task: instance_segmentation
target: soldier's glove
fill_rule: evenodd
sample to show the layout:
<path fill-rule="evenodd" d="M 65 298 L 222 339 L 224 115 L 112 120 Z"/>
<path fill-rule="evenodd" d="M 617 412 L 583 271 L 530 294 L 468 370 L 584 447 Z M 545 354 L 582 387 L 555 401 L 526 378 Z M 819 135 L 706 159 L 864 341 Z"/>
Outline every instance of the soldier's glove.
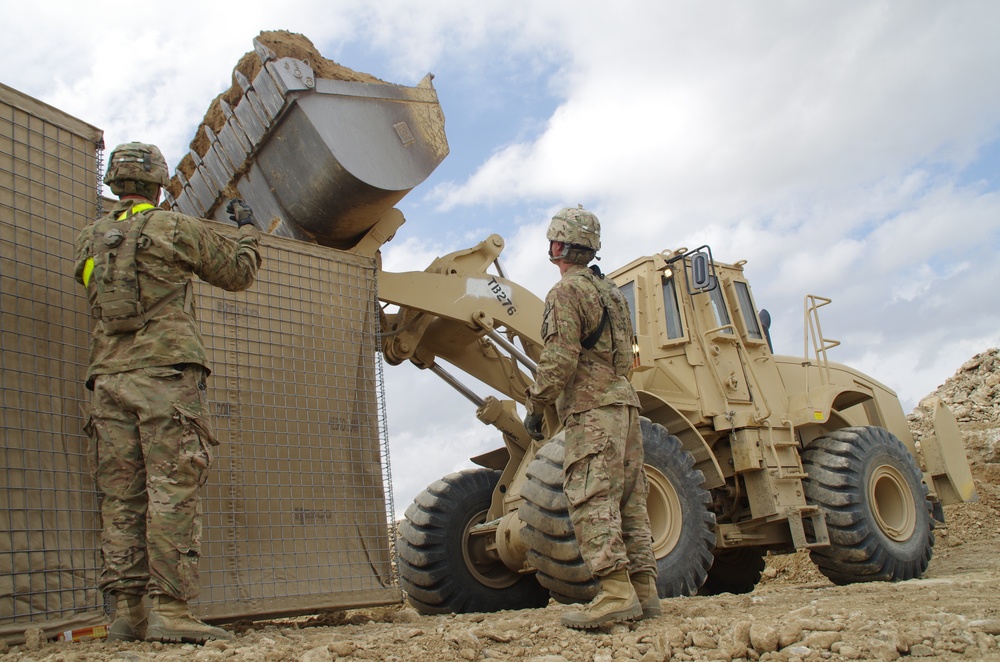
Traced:
<path fill-rule="evenodd" d="M 543 439 L 542 426 L 543 416 L 540 414 L 528 414 L 524 420 L 524 426 L 529 436 L 534 440 L 539 441 Z"/>
<path fill-rule="evenodd" d="M 238 199 L 231 199 L 227 205 L 226 210 L 229 214 L 230 219 L 234 221 L 238 227 L 254 224 L 253 213 L 249 205 Z"/>

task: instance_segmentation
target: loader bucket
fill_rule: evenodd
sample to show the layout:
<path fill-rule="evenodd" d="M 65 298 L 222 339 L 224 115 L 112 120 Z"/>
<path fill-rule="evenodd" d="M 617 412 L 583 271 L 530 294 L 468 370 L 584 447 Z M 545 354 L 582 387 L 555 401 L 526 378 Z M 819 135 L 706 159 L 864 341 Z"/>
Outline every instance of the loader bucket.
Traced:
<path fill-rule="evenodd" d="M 921 445 L 927 471 L 942 503 L 946 505 L 971 501 L 979 501 L 965 450 L 962 435 L 954 415 L 939 397 L 934 404 L 933 423 L 935 434 L 922 440 Z"/>
<path fill-rule="evenodd" d="M 449 152 L 444 126 L 444 118 L 429 74 L 415 87 L 317 77 L 308 62 L 289 57 L 279 58 L 268 48 L 255 39 L 255 50 L 264 64 L 252 82 L 235 72 L 243 93 L 235 107 L 221 101 L 226 124 L 216 132 L 206 127 L 209 146 L 205 153 L 190 152 L 196 168 L 187 178 L 178 170 L 181 194 L 166 197 L 173 210 L 227 222 L 226 201 L 239 196 L 252 207 L 262 231 L 344 249 L 352 247 L 380 218 L 417 185 L 426 179 Z"/>

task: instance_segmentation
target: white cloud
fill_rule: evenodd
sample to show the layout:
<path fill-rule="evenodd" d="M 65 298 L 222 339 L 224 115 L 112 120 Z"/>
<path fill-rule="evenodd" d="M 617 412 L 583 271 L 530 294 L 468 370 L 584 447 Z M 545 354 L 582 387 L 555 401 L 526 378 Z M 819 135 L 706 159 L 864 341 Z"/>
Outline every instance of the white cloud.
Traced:
<path fill-rule="evenodd" d="M 471 166 L 414 192 L 400 206 L 410 218 L 384 253 L 386 270 L 422 270 L 435 258 L 499 232 L 508 242 L 502 261 L 509 276 L 542 297 L 558 275 L 545 258 L 544 227 L 557 208 L 582 202 L 602 219 L 605 271 L 659 250 L 710 243 L 719 261 L 745 260 L 758 304 L 772 311 L 776 349 L 795 355 L 802 347 L 802 296 L 809 292 L 834 299 L 823 311 L 824 330 L 844 343 L 830 355 L 898 389 L 908 408 L 941 383 L 973 354 L 1000 343 L 1000 314 L 994 302 L 999 285 L 1000 201 L 994 152 L 1000 129 L 1000 40 L 994 38 L 1000 5 L 987 1 L 852 1 L 832 3 L 702 3 L 643 0 L 479 3 L 439 0 L 243 2 L 239 8 L 180 0 L 169 8 L 130 5 L 126 28 L 119 17 L 70 0 L 16 6 L 1 0 L 7 35 L 0 47 L 0 80 L 103 129 L 109 146 L 135 138 L 156 142 L 173 165 L 180 161 L 211 99 L 229 86 L 231 69 L 261 29 L 287 29 L 306 34 L 329 59 L 359 53 L 382 68 L 375 75 L 407 84 L 444 67 L 452 76 L 435 82 L 447 90 L 452 159 L 466 158 L 461 140 L 486 142 L 485 156 Z M 499 435 L 474 420 L 471 405 L 432 375 L 407 365 L 385 369 L 399 510 L 428 483 L 499 443 Z M 512 115 L 503 139 L 478 113 L 499 108 Z M 549 105 L 530 106 L 525 84 L 540 80 Z M 973 163 L 988 176 L 979 182 L 962 181 L 962 170 Z"/>

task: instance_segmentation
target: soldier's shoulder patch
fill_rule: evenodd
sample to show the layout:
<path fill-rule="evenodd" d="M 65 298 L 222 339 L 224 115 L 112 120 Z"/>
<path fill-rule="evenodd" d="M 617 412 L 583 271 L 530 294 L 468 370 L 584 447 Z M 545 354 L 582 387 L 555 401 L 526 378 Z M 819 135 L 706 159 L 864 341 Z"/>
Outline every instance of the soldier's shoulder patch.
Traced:
<path fill-rule="evenodd" d="M 553 304 L 550 298 L 546 298 L 541 329 L 541 337 L 544 339 L 548 338 L 551 334 L 555 330 L 551 320 L 553 308 Z"/>

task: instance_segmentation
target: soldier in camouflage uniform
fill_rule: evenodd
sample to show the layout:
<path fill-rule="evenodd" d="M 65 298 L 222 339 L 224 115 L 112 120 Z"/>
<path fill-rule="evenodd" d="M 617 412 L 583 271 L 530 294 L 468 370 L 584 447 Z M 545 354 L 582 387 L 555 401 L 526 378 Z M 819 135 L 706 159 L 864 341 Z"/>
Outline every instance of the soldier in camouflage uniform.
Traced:
<path fill-rule="evenodd" d="M 544 438 L 541 429 L 544 409 L 553 405 L 565 429 L 564 489 L 582 558 L 601 585 L 597 597 L 582 609 L 564 614 L 562 624 L 574 628 L 591 628 L 618 621 L 654 617 L 662 612 L 656 588 L 656 566 L 646 505 L 649 485 L 643 468 L 642 438 L 638 418 L 639 399 L 628 377 L 632 364 L 632 324 L 627 302 L 617 287 L 594 266 L 587 268 L 600 246 L 600 225 L 595 215 L 581 208 L 565 208 L 554 216 L 547 231 L 550 260 L 558 266 L 563 277 L 547 295 L 541 334 L 545 343 L 537 368 L 536 381 L 527 391 L 526 429 L 535 440 Z"/>
<path fill-rule="evenodd" d="M 86 386 L 93 391 L 91 416 L 88 425 L 95 480 L 103 495 L 102 589 L 114 597 L 118 613 L 108 632 L 111 640 L 205 641 L 232 637 L 226 630 L 205 624 L 192 615 L 186 603 L 199 593 L 198 567 L 201 538 L 200 488 L 206 480 L 217 442 L 211 431 L 205 381 L 210 368 L 194 314 L 192 276 L 231 292 L 252 286 L 261 263 L 258 233 L 248 206 L 233 200 L 227 209 L 240 228 L 236 241 L 222 236 L 198 219 L 156 207 L 163 186 L 168 183 L 167 165 L 157 146 L 129 142 L 113 150 L 104 181 L 120 199 L 110 213 L 85 227 L 75 241 L 75 278 L 85 287 L 95 323 L 91 340 Z M 153 607 L 147 615 L 142 596 L 150 597 Z"/>

